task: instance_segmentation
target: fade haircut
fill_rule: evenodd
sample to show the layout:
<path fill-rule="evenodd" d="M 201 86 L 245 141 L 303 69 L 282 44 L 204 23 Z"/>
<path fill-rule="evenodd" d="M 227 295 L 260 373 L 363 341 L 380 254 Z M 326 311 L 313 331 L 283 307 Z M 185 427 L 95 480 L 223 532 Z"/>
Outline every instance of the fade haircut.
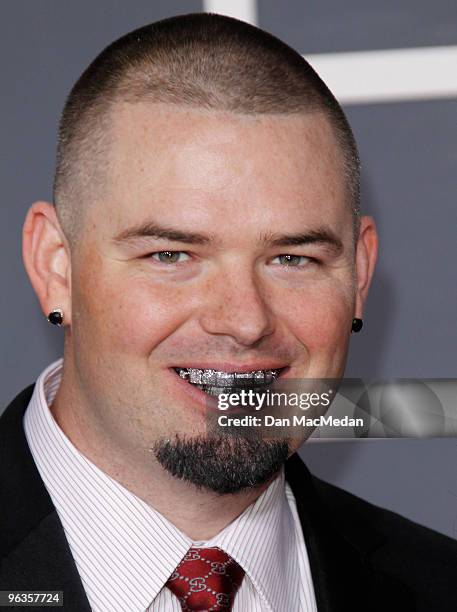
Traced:
<path fill-rule="evenodd" d="M 342 154 L 344 179 L 347 185 L 348 201 L 353 213 L 355 237 L 359 226 L 359 199 L 360 167 L 356 143 L 348 122 L 338 102 L 324 83 L 302 56 L 279 39 L 260 29 L 236 19 L 215 14 L 197 13 L 168 18 L 142 27 L 123 36 L 105 48 L 83 73 L 73 87 L 67 99 L 60 122 L 53 196 L 59 221 L 71 247 L 75 245 L 87 205 L 103 197 L 102 190 L 109 163 L 110 117 L 115 104 L 119 102 L 133 103 L 146 100 L 155 102 L 249 115 L 274 114 L 287 115 L 323 112 L 330 122 Z"/>

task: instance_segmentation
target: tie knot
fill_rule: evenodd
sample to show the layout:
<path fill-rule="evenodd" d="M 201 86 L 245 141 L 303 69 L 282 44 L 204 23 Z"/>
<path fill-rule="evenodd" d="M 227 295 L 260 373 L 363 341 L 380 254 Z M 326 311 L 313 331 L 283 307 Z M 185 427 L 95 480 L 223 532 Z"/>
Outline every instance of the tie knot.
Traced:
<path fill-rule="evenodd" d="M 216 547 L 210 548 L 197 548 L 191 547 L 165 585 L 179 598 L 183 611 L 208 611 L 215 612 L 222 611 L 226 612 L 232 609 L 234 597 L 244 577 L 244 571 L 236 561 L 222 550 Z"/>

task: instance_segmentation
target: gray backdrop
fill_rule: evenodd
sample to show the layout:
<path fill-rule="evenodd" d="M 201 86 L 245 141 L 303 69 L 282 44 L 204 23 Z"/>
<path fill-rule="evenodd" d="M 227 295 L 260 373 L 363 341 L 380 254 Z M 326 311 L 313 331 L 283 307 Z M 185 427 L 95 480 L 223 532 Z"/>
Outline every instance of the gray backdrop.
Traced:
<path fill-rule="evenodd" d="M 366 313 L 363 333 L 353 337 L 346 375 L 357 377 L 455 377 L 457 336 L 456 324 L 457 286 L 455 277 L 457 212 L 455 194 L 457 163 L 457 99 L 359 105 L 345 107 L 360 146 L 363 163 L 363 211 L 376 217 L 380 234 L 380 258 Z M 51 197 L 57 123 L 67 93 L 79 74 L 104 46 L 127 31 L 165 16 L 203 10 L 202 1 L 136 1 L 132 3 L 105 0 L 70 2 L 17 0 L 2 4 L 0 55 L 2 82 L 2 163 L 0 167 L 3 199 L 0 211 L 0 273 L 3 281 L 0 307 L 1 321 L 0 410 L 62 352 L 63 330 L 51 328 L 44 318 L 23 267 L 21 253 L 21 229 L 28 206 L 37 199 Z M 457 441 L 453 439 L 337 442 L 305 444 L 301 452 L 314 473 L 361 496 L 457 538 Z M 400 3 L 359 0 L 311 2 L 260 0 L 258 4 L 259 26 L 281 37 L 303 54 L 457 44 L 457 10 L 454 0 L 404 0 Z"/>

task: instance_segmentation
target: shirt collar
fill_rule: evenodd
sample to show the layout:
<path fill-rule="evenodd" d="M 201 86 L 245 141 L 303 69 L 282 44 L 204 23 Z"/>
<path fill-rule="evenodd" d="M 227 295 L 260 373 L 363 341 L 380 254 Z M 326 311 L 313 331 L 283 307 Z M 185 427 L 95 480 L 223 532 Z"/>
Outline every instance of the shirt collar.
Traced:
<path fill-rule="evenodd" d="M 101 576 L 93 573 L 93 564 L 103 566 L 110 579 L 103 589 L 104 598 L 109 597 L 119 605 L 119 594 L 128 594 L 129 610 L 145 610 L 158 594 L 191 545 L 208 547 L 218 546 L 234 558 L 243 568 L 260 594 L 274 611 L 291 608 L 288 602 L 287 576 L 296 570 L 296 555 L 289 554 L 294 548 L 294 525 L 284 488 L 284 472 L 240 515 L 211 540 L 195 543 L 159 513 L 101 470 L 78 451 L 57 424 L 49 408 L 60 384 L 63 362 L 62 357 L 47 367 L 38 378 L 24 421 L 26 435 L 35 461 L 61 520 L 86 591 L 96 597 Z M 92 561 L 88 562 L 87 551 Z"/>
<path fill-rule="evenodd" d="M 293 597 L 288 586 L 288 576 L 297 575 L 297 557 L 293 552 L 295 548 L 295 535 L 293 519 L 285 493 L 285 483 L 284 470 L 259 497 L 254 504 L 250 505 L 239 517 L 208 542 L 204 546 L 218 546 L 224 550 L 242 566 L 256 588 L 273 611 L 294 609 Z"/>

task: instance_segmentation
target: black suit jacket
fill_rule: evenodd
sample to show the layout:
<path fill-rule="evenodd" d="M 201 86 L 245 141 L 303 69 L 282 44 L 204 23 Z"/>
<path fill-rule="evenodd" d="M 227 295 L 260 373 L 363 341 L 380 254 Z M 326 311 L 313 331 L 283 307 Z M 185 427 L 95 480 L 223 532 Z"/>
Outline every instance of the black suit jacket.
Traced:
<path fill-rule="evenodd" d="M 436 612 L 457 611 L 457 542 L 405 519 L 394 513 L 381 509 L 312 476 L 297 455 L 293 455 L 286 463 L 286 477 L 294 493 L 306 543 L 319 612 L 374 612 L 407 611 Z M 22 419 L 35 385 L 30 385 L 13 400 L 0 419 L 0 590 L 64 590 L 64 610 L 74 612 L 90 612 L 90 607 L 59 518 L 33 460 L 25 436 Z"/>

